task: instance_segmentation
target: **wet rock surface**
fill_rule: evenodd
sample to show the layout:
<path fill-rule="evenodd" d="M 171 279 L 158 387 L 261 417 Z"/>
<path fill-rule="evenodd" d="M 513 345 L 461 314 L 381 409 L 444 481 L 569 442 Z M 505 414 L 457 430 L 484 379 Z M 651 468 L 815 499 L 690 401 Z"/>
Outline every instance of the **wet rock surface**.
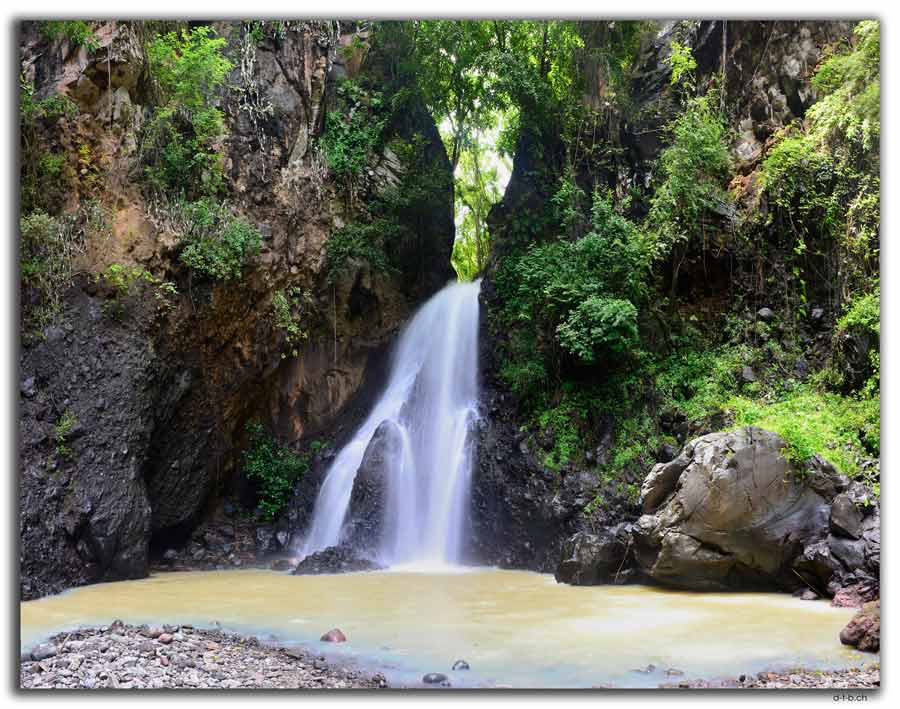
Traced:
<path fill-rule="evenodd" d="M 256 638 L 185 626 L 166 626 L 171 632 L 154 635 L 154 629 L 117 623 L 105 628 L 85 629 L 57 635 L 48 642 L 57 651 L 40 659 L 23 657 L 20 667 L 20 686 L 24 689 L 299 689 L 385 688 L 388 684 L 382 675 L 365 673 L 350 667 L 326 663 L 323 658 L 301 647 L 286 647 L 264 644 Z"/>
<path fill-rule="evenodd" d="M 558 582 L 574 585 L 591 585 L 624 583 L 636 580 L 634 557 L 631 553 L 631 525 L 624 523 L 612 528 L 599 530 L 596 534 L 581 532 L 574 535 L 563 545 L 561 560 L 555 572 L 555 577 Z"/>
<path fill-rule="evenodd" d="M 384 567 L 369 559 L 361 556 L 351 547 L 343 545 L 328 548 L 305 557 L 295 568 L 292 575 L 341 573 L 376 570 Z"/>

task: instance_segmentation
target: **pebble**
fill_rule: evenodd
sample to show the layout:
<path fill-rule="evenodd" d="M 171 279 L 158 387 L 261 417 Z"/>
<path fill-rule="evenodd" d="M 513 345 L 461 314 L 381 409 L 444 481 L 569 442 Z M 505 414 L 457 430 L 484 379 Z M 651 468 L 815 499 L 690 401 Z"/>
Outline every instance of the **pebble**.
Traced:
<path fill-rule="evenodd" d="M 452 667 L 452 671 L 469 670 L 470 668 L 469 664 L 464 660 L 460 659 L 455 662 Z"/>

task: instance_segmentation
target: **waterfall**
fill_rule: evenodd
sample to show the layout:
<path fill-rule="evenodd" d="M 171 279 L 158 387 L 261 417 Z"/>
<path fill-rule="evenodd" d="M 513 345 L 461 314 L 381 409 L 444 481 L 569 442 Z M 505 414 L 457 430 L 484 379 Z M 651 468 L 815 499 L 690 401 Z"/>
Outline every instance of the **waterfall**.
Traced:
<path fill-rule="evenodd" d="M 417 562 L 458 563 L 461 555 L 462 536 L 468 510 L 472 455 L 471 427 L 477 413 L 477 343 L 480 282 L 449 284 L 425 303 L 405 327 L 393 353 L 386 389 L 352 439 L 341 449 L 327 471 L 315 505 L 311 527 L 302 550 L 304 556 L 339 543 L 356 476 L 367 447 L 380 426 L 388 421 L 389 441 L 385 448 L 386 513 L 378 560 L 389 565 Z"/>

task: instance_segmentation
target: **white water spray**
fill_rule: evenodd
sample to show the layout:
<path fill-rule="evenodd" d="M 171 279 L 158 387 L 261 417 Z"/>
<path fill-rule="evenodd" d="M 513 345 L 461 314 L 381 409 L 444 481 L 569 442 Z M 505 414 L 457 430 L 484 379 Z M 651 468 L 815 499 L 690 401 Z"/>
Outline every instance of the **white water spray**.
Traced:
<path fill-rule="evenodd" d="M 394 352 L 387 387 L 364 423 L 331 463 L 316 501 L 311 528 L 302 551 L 304 556 L 339 543 L 355 479 L 370 440 L 383 422 L 390 423 L 385 453 L 386 515 L 378 560 L 389 565 L 416 563 L 454 564 L 460 561 L 463 531 L 467 516 L 472 459 L 471 426 L 477 414 L 477 341 L 480 282 L 449 284 L 423 305 L 403 331 Z"/>

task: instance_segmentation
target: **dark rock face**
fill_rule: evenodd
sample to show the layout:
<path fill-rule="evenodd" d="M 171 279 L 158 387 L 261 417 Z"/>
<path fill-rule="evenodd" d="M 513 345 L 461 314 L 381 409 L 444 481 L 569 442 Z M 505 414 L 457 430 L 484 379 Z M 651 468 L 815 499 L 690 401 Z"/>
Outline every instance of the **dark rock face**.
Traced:
<path fill-rule="evenodd" d="M 645 514 L 635 523 L 633 535 L 636 557 L 642 570 L 653 580 L 666 585 L 699 590 L 763 587 L 791 590 L 806 583 L 819 593 L 833 595 L 841 586 L 865 580 L 877 584 L 880 539 L 877 510 L 871 510 L 865 524 L 870 533 L 870 541 L 842 538 L 830 533 L 833 505 L 837 499 L 839 520 L 850 496 L 841 494 L 851 485 L 820 457 L 810 460 L 802 471 L 795 468 L 783 457 L 784 442 L 774 433 L 751 427 L 731 432 L 713 433 L 688 443 L 676 461 L 654 467 L 642 488 Z"/>
<path fill-rule="evenodd" d="M 387 499 L 386 468 L 396 451 L 396 439 L 392 422 L 384 422 L 379 426 L 368 445 L 354 480 L 350 502 L 344 527 L 344 543 L 350 547 L 369 554 L 373 553 L 378 547 L 384 532 Z"/>
<path fill-rule="evenodd" d="M 880 599 L 865 604 L 840 633 L 840 639 L 843 644 L 852 646 L 863 651 L 878 652 L 880 648 Z"/>
<path fill-rule="evenodd" d="M 21 568 L 23 597 L 30 598 L 96 580 L 139 577 L 147 574 L 148 550 L 189 552 L 192 532 L 211 514 L 222 491 L 251 505 L 255 493 L 239 476 L 245 421 L 257 417 L 282 439 L 294 443 L 323 433 L 337 438 L 348 407 L 367 385 L 366 377 L 410 312 L 452 277 L 453 199 L 451 168 L 434 123 L 418 98 L 386 130 L 386 142 L 423 137 L 421 164 L 402 166 L 388 154 L 373 156 L 365 201 L 405 169 L 428 170 L 447 179 L 403 222 L 415 236 L 391 245 L 399 273 L 384 276 L 363 263 L 353 264 L 333 286 L 324 286 L 324 246 L 338 224 L 346 222 L 344 188 L 316 170 L 309 140 L 320 134 L 338 70 L 348 72 L 339 44 L 356 33 L 356 25 L 297 22 L 277 43 L 270 38 L 253 45 L 250 64 L 230 75 L 228 84 L 255 90 L 259 106 L 275 109 L 261 118 L 240 101 L 247 92 L 226 91 L 221 105 L 226 118 L 225 169 L 230 202 L 264 235 L 261 253 L 245 270 L 239 285 L 191 281 L 166 230 L 152 219 L 139 186 L 111 178 L 95 187 L 113 209 L 111 242 L 86 243 L 86 271 L 99 274 L 113 259 L 174 281 L 180 293 L 170 313 L 156 320 L 137 305 L 118 320 L 103 313 L 104 293 L 87 277 L 67 294 L 65 312 L 40 341 L 23 349 L 21 361 Z M 35 23 L 23 23 L 20 38 L 23 69 L 41 96 L 57 89 L 74 97 L 82 113 L 77 121 L 56 125 L 62 145 L 92 144 L 110 176 L 138 173 L 133 118 L 147 114 L 154 102 L 139 79 L 146 64 L 139 23 L 108 21 L 97 32 L 105 59 L 78 59 L 85 53 L 47 46 Z M 274 291 L 292 288 L 309 292 L 315 317 L 303 326 L 327 335 L 308 337 L 297 357 L 283 358 L 283 335 L 269 323 Z M 315 496 L 321 476 L 304 475 L 291 515 L 255 535 L 258 554 L 288 549 Z M 54 424 L 68 408 L 78 420 L 65 441 L 72 454 L 56 461 Z M 247 46 L 241 22 L 216 22 L 215 31 L 227 40 L 232 59 Z M 377 85 L 382 58 L 372 51 L 370 76 Z M 97 131 L 93 144 L 83 132 Z"/>
<path fill-rule="evenodd" d="M 152 414 L 160 368 L 139 329 L 126 325 L 112 325 L 104 319 L 99 303 L 83 293 L 76 293 L 67 312 L 67 325 L 49 332 L 42 345 L 23 352 L 22 370 L 30 384 L 20 398 L 20 566 L 22 599 L 28 599 L 60 591 L 69 586 L 100 580 L 136 578 L 145 575 L 152 513 L 143 473 L 154 423 Z M 67 411 L 77 422 L 63 436 L 58 425 Z"/>
<path fill-rule="evenodd" d="M 370 559 L 358 555 L 356 551 L 344 545 L 327 548 L 314 554 L 309 555 L 300 562 L 293 571 L 293 575 L 313 575 L 377 570 L 383 567 Z"/>
<path fill-rule="evenodd" d="M 561 560 L 555 571 L 555 577 L 558 582 L 574 585 L 591 585 L 624 583 L 636 580 L 638 574 L 631 548 L 631 529 L 629 524 L 623 523 L 609 529 L 602 529 L 597 533 L 579 532 L 566 541 L 562 549 Z"/>

